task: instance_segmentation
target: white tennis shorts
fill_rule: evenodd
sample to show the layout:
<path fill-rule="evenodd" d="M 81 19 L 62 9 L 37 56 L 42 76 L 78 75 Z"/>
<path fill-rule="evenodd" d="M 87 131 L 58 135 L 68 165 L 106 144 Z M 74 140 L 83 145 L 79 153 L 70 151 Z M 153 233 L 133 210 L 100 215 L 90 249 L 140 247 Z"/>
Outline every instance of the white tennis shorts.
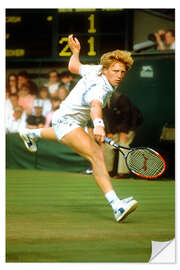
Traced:
<path fill-rule="evenodd" d="M 80 123 L 78 121 L 71 117 L 66 115 L 59 115 L 58 110 L 54 113 L 52 121 L 52 126 L 56 135 L 56 137 L 60 140 L 67 134 L 74 130 L 75 129 L 81 127 Z"/>

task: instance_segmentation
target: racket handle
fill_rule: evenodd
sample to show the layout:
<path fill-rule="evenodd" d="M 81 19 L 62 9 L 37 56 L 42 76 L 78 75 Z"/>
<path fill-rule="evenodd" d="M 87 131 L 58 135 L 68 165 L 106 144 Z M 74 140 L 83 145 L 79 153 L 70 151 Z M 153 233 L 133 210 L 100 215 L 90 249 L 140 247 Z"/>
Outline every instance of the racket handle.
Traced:
<path fill-rule="evenodd" d="M 114 146 L 114 147 L 119 149 L 120 145 L 117 144 L 112 140 L 107 137 L 105 137 L 104 141 L 112 146 Z"/>
<path fill-rule="evenodd" d="M 105 137 L 104 141 L 109 144 L 113 146 L 118 147 L 118 146 L 114 141 L 107 137 Z"/>
<path fill-rule="evenodd" d="M 111 141 L 112 140 L 107 137 L 105 137 L 104 141 L 109 144 L 110 144 Z"/>

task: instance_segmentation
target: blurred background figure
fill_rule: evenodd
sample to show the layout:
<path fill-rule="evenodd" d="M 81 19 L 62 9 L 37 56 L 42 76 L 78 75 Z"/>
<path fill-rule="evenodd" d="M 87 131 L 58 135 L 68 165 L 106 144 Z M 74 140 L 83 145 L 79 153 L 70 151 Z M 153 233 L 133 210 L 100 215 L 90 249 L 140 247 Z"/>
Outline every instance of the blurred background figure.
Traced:
<path fill-rule="evenodd" d="M 36 117 L 33 115 L 29 115 L 26 120 L 26 128 L 33 129 L 37 128 L 37 126 Z"/>
<path fill-rule="evenodd" d="M 30 115 L 32 113 L 32 109 L 34 104 L 34 101 L 36 97 L 35 95 L 32 95 L 28 84 L 22 84 L 20 88 L 19 89 L 18 95 L 19 97 L 18 102 L 20 106 L 22 106 L 27 115 Z"/>
<path fill-rule="evenodd" d="M 46 116 L 45 126 L 43 127 L 50 127 L 51 125 L 54 112 L 59 108 L 61 101 L 58 97 L 52 97 L 51 101 L 52 105 L 52 109 Z"/>
<path fill-rule="evenodd" d="M 45 117 L 42 115 L 38 116 L 36 116 L 36 120 L 35 118 L 36 122 L 37 128 L 43 128 L 45 125 Z"/>
<path fill-rule="evenodd" d="M 138 43 L 133 45 L 133 48 L 134 52 L 142 52 L 145 50 L 157 50 L 161 51 L 166 50 L 175 50 L 175 32 L 173 29 L 170 29 L 166 30 L 158 30 L 157 32 L 153 33 L 151 33 L 147 36 L 148 40 L 143 42 Z"/>
<path fill-rule="evenodd" d="M 34 102 L 31 115 L 29 116 L 32 116 L 27 118 L 28 120 L 28 124 L 32 127 L 30 128 L 34 128 L 31 126 L 35 126 L 35 128 L 40 128 L 44 127 L 45 123 L 45 116 L 43 114 L 43 100 L 39 99 L 35 99 Z"/>
<path fill-rule="evenodd" d="M 14 108 L 19 105 L 18 102 L 18 98 L 17 94 L 10 94 L 6 100 L 5 101 L 5 122 L 6 124 L 9 120 L 10 117 L 11 119 L 14 111 Z"/>
<path fill-rule="evenodd" d="M 14 109 L 14 107 L 18 105 L 18 95 L 16 94 L 12 94 L 8 95 L 8 96 L 5 101 L 5 110 L 6 120 L 8 117 L 8 115 L 12 113 Z"/>
<path fill-rule="evenodd" d="M 42 116 L 43 108 L 43 100 L 39 99 L 35 99 L 34 102 L 33 107 L 32 114 L 39 117 L 40 116 Z"/>
<path fill-rule="evenodd" d="M 60 75 L 60 79 L 61 85 L 65 86 L 65 88 L 69 91 L 71 91 L 74 86 L 75 86 L 75 81 L 74 83 L 72 73 L 67 70 L 67 71 L 62 72 Z"/>
<path fill-rule="evenodd" d="M 160 30 L 154 33 L 154 37 L 156 38 L 153 38 L 153 35 L 150 35 L 150 38 L 155 40 L 157 45 L 157 50 L 175 50 L 175 31 L 171 29 L 167 29 L 169 30 Z"/>
<path fill-rule="evenodd" d="M 18 105 L 16 105 L 13 110 L 13 111 L 11 115 L 8 119 L 5 124 L 6 129 L 6 133 L 18 133 L 21 128 L 25 128 L 26 126 L 26 117 L 24 113 L 24 111 L 22 107 Z"/>
<path fill-rule="evenodd" d="M 30 81 L 29 75 L 26 71 L 23 71 L 19 72 L 17 76 L 18 80 L 17 79 L 18 83 L 18 88 L 20 89 L 23 85 L 27 85 L 28 86 L 30 90 L 30 94 L 32 95 L 36 95 L 37 97 L 38 93 L 38 88 L 36 84 L 36 83 L 31 80 Z"/>
<path fill-rule="evenodd" d="M 8 76 L 6 88 L 10 95 L 11 94 L 17 94 L 18 92 L 18 90 L 17 77 L 15 73 L 12 73 Z"/>
<path fill-rule="evenodd" d="M 107 136 L 112 139 L 117 143 L 128 148 L 134 139 L 136 130 L 143 122 L 143 118 L 141 113 L 137 107 L 135 107 L 127 96 L 116 90 L 113 94 L 110 100 L 107 104 L 103 111 L 103 115 Z M 129 171 L 127 167 L 123 156 L 118 151 L 118 161 L 117 172 L 114 173 L 113 168 L 114 170 L 115 154 L 114 149 L 109 145 L 105 143 L 105 159 L 106 165 L 111 176 L 117 179 L 122 178 L 126 178 L 130 176 Z"/>
<path fill-rule="evenodd" d="M 56 91 L 58 90 L 60 84 L 59 77 L 59 73 L 55 70 L 51 70 L 48 75 L 49 79 L 48 77 L 48 81 L 44 86 L 48 88 L 49 93 L 51 97 L 55 95 L 56 95 Z"/>
<path fill-rule="evenodd" d="M 69 93 L 69 92 L 64 85 L 61 85 L 58 89 L 56 93 L 56 95 L 60 100 L 61 102 L 66 98 Z"/>
<path fill-rule="evenodd" d="M 51 111 L 52 106 L 50 98 L 50 95 L 47 87 L 44 86 L 40 88 L 39 93 L 39 99 L 41 99 L 43 107 L 43 111 L 42 112 L 43 116 L 45 116 L 46 118 L 47 113 Z"/>

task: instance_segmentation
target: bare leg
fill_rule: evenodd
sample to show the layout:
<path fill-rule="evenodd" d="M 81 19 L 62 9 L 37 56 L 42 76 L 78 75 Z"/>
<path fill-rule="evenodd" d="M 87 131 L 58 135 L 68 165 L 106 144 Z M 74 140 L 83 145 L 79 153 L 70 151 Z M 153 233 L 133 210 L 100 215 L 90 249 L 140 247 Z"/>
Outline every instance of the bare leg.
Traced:
<path fill-rule="evenodd" d="M 40 132 L 40 136 L 45 139 L 49 140 L 53 140 L 58 141 L 58 139 L 55 134 L 54 129 L 51 127 L 47 128 L 42 128 Z"/>
<path fill-rule="evenodd" d="M 91 162 L 93 169 L 94 177 L 96 181 L 96 182 L 104 194 L 105 194 L 111 190 L 113 190 L 113 186 L 112 186 L 108 172 L 105 165 L 104 159 L 104 155 L 103 151 L 100 146 L 98 146 L 88 134 L 81 128 L 77 128 L 63 137 L 61 141 L 72 148 L 80 155 L 87 159 Z"/>
<path fill-rule="evenodd" d="M 76 129 L 72 131 L 66 135 L 61 139 L 61 142 L 65 144 L 74 149 L 77 153 L 90 161 L 92 165 L 94 174 L 94 177 L 97 183 L 104 194 L 113 189 L 105 164 L 104 159 L 104 155 L 103 151 L 100 146 L 99 147 L 91 137 L 85 132 L 83 128 L 76 128 Z M 51 127 L 49 128 L 45 128 L 41 129 L 41 137 L 48 140 L 54 140 L 58 141 L 53 128 Z"/>

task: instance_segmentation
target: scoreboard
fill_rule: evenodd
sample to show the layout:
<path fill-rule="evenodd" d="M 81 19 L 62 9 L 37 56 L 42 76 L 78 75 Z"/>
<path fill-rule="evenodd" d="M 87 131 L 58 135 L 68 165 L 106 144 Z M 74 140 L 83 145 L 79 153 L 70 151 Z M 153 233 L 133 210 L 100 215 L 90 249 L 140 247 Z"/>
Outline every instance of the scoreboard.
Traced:
<path fill-rule="evenodd" d="M 50 58 L 52 55 L 52 42 L 53 34 L 52 29 L 53 29 L 52 25 L 52 21 L 48 21 L 48 13 L 42 12 L 36 9 L 33 10 L 23 9 L 18 10 L 14 9 L 7 9 L 6 12 L 6 56 L 9 60 L 9 58 L 23 58 L 27 59 L 34 58 Z"/>
<path fill-rule="evenodd" d="M 67 61 L 71 55 L 67 40 L 69 34 L 73 34 L 80 40 L 81 46 L 80 58 L 90 62 L 96 61 L 97 58 L 104 53 L 110 50 L 121 49 L 132 50 L 132 26 L 133 10 L 121 9 L 6 9 L 6 57 L 7 61 L 27 60 L 32 61 L 36 60 L 53 61 Z"/>

